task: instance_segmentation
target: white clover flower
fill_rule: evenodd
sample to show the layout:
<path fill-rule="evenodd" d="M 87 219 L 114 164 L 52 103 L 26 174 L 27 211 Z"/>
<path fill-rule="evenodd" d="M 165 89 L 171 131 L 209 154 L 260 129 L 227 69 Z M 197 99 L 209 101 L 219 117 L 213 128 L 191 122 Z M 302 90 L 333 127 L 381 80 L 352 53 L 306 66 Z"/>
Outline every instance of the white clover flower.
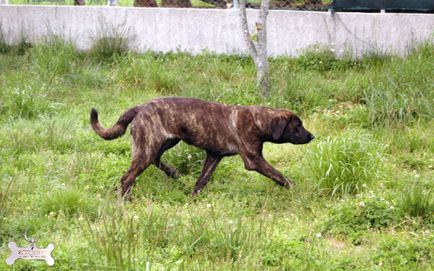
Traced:
<path fill-rule="evenodd" d="M 188 160 L 191 160 L 192 159 L 192 155 L 190 154 L 188 154 L 187 157 Z"/>
<path fill-rule="evenodd" d="M 139 217 L 138 215 L 134 215 L 133 218 L 134 221 L 136 221 L 140 218 Z"/>
<path fill-rule="evenodd" d="M 420 175 L 419 174 L 415 174 L 414 178 L 415 177 L 416 178 L 420 178 Z"/>
<path fill-rule="evenodd" d="M 358 203 L 358 206 L 363 208 L 364 207 L 366 206 L 364 202 L 362 201 Z"/>
<path fill-rule="evenodd" d="M 229 220 L 228 223 L 232 225 L 234 223 L 233 220 Z"/>
<path fill-rule="evenodd" d="M 207 208 L 211 208 L 213 206 L 211 204 L 207 204 Z"/>
<path fill-rule="evenodd" d="M 318 233 L 314 236 L 317 238 L 321 238 L 322 236 L 322 234 L 320 233 Z"/>

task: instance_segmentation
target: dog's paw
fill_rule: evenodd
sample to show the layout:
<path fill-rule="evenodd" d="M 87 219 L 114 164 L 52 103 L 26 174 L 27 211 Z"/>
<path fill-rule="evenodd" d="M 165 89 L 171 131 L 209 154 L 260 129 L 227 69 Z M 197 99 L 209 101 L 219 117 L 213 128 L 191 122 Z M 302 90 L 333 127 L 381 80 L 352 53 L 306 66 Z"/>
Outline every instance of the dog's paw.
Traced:
<path fill-rule="evenodd" d="M 190 196 L 195 197 L 193 196 L 197 196 L 200 192 L 202 190 L 195 190 L 191 192 Z"/>
<path fill-rule="evenodd" d="M 287 180 L 284 185 L 284 187 L 288 189 L 293 188 L 295 187 L 295 183 L 291 181 Z"/>

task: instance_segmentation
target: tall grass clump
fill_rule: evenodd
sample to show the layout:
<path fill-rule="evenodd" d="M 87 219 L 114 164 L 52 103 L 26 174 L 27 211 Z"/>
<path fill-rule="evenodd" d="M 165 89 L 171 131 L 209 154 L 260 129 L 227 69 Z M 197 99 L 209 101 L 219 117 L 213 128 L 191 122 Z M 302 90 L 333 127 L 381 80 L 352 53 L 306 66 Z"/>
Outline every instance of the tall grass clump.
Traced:
<path fill-rule="evenodd" d="M 0 224 L 1 222 L 3 217 L 5 216 L 8 209 L 9 204 L 10 200 L 10 195 L 12 191 L 13 186 L 12 180 L 5 177 L 3 177 L 0 181 L 1 184 L 0 189 Z"/>
<path fill-rule="evenodd" d="M 120 66 L 121 68 L 118 74 L 118 77 L 121 82 L 126 85 L 130 85 L 139 88 L 151 89 L 163 95 L 178 93 L 180 90 L 179 73 L 171 67 L 168 67 L 164 64 L 169 57 L 164 55 L 156 55 L 148 53 L 140 57 L 134 54 L 130 53 L 120 61 Z"/>
<path fill-rule="evenodd" d="M 91 56 L 95 58 L 98 62 L 108 62 L 116 60 L 118 57 L 126 54 L 128 50 L 128 45 L 127 40 L 121 37 L 101 37 L 100 39 L 96 40 L 90 52 Z"/>
<path fill-rule="evenodd" d="M 362 100 L 368 109 L 370 120 L 370 124 L 376 126 L 389 125 L 395 123 L 408 123 L 417 119 L 431 119 L 434 115 L 433 103 L 434 95 L 432 88 L 434 84 L 432 64 L 434 60 L 434 51 L 432 45 L 423 45 L 416 49 L 406 60 L 395 58 L 390 61 L 390 65 L 384 67 L 379 71 L 375 72 L 370 80 L 367 88 L 362 91 Z"/>
<path fill-rule="evenodd" d="M 4 176 L 5 177 L 0 177 L 0 245 L 4 241 L 7 231 L 7 221 L 5 221 L 5 219 L 8 215 L 11 210 L 11 204 L 13 196 L 12 196 L 15 189 L 14 188 L 12 179 L 13 178 Z"/>
<path fill-rule="evenodd" d="M 432 186 L 426 186 L 421 182 L 413 182 L 405 186 L 400 199 L 400 207 L 404 215 L 411 217 L 419 217 L 426 220 L 430 223 L 434 223 L 434 192 Z"/>
<path fill-rule="evenodd" d="M 334 68 L 339 61 L 336 57 L 334 53 L 330 50 L 326 48 L 315 47 L 305 51 L 305 52 L 295 59 L 295 67 L 307 70 L 313 70 L 317 71 L 322 72 L 328 71 Z"/>
<path fill-rule="evenodd" d="M 117 26 L 105 21 L 105 20 L 100 18 L 99 22 L 99 26 L 94 36 L 93 45 L 90 51 L 90 55 L 99 62 L 112 62 L 116 60 L 121 56 L 127 55 L 129 48 L 130 44 L 133 42 L 133 38 L 130 34 L 130 30 L 124 26 L 126 25 L 119 25 Z"/>
<path fill-rule="evenodd" d="M 17 43 L 13 44 L 9 44 L 6 37 L 7 35 L 2 27 L 2 25 L 0 22 L 0 54 L 4 54 L 15 55 L 21 56 L 25 54 L 28 49 L 32 48 L 32 44 L 31 43 L 27 41 L 25 37 L 21 37 Z"/>
<path fill-rule="evenodd" d="M 74 65 L 77 61 L 78 54 L 73 44 L 65 42 L 61 37 L 49 37 L 47 41 L 31 49 L 30 55 L 34 69 L 41 78 L 47 85 L 51 85 L 55 79 L 71 73 L 73 69 Z"/>
<path fill-rule="evenodd" d="M 80 213 L 85 214 L 92 215 L 96 215 L 96 203 L 92 201 L 78 192 L 74 190 L 61 190 L 50 194 L 44 199 L 41 202 L 41 207 L 44 214 L 53 214 L 62 213 L 70 217 L 74 216 Z"/>
<path fill-rule="evenodd" d="M 104 260 L 103 265 L 118 270 L 144 270 L 144 259 L 138 257 L 140 254 L 140 222 L 137 215 L 126 212 L 122 207 L 108 206 L 103 212 L 96 224 L 88 220 L 84 229 L 88 234 L 90 240 L 89 253 L 94 254 L 102 255 Z"/>
<path fill-rule="evenodd" d="M 46 95 L 40 93 L 31 86 L 27 85 L 22 87 L 16 87 L 11 90 L 6 90 L 2 93 L 9 98 L 7 100 L 0 104 L 0 113 L 3 113 L 7 116 L 14 118 L 19 118 L 30 119 L 34 118 L 40 114 L 46 112 L 50 109 L 50 104 L 46 99 Z"/>
<path fill-rule="evenodd" d="M 377 175 L 379 171 L 381 160 L 382 145 L 375 142 L 371 135 L 355 130 L 351 130 L 337 137 L 328 137 L 318 143 L 312 147 L 309 152 L 307 161 L 309 170 L 318 190 L 323 194 L 333 196 L 337 196 L 345 194 L 353 194 L 358 192 L 362 189 L 363 185 L 371 182 Z"/>
<path fill-rule="evenodd" d="M 372 229 L 379 230 L 398 224 L 401 218 L 399 211 L 394 207 L 393 203 L 383 198 L 372 191 L 368 193 L 360 193 L 357 197 L 349 198 L 345 201 L 333 205 L 328 211 L 327 217 L 320 224 L 320 230 L 324 233 L 337 236 L 341 235 L 351 240 L 353 244 L 358 245 L 363 241 L 366 231 Z"/>

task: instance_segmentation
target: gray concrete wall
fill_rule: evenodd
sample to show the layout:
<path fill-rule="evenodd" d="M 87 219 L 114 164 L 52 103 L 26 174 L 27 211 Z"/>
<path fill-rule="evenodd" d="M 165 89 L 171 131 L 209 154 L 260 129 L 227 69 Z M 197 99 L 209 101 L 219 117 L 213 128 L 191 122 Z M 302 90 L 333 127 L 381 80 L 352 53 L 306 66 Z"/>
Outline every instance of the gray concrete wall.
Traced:
<path fill-rule="evenodd" d="M 2 5 L 0 9 L 0 26 L 8 42 L 12 43 L 24 38 L 31 42 L 40 40 L 47 36 L 57 35 L 75 43 L 79 49 L 89 49 L 98 38 L 104 35 L 122 35 L 130 40 L 130 49 L 140 52 L 148 50 L 158 52 L 184 51 L 196 54 L 206 50 L 217 53 L 230 54 L 247 54 L 247 49 L 242 37 L 238 10 L 149 8 L 95 7 L 51 6 L 32 6 Z M 383 53 L 404 55 L 412 46 L 425 40 L 433 41 L 434 25 L 434 14 L 352 13 L 338 13 L 295 11 L 283 11 L 273 10 L 269 12 L 268 31 L 268 48 L 270 56 L 297 55 L 307 48 L 317 45 L 327 46 L 339 55 L 348 50 L 358 55 L 371 51 Z M 256 10 L 248 10 L 249 21 L 252 27 L 258 15 Z"/>

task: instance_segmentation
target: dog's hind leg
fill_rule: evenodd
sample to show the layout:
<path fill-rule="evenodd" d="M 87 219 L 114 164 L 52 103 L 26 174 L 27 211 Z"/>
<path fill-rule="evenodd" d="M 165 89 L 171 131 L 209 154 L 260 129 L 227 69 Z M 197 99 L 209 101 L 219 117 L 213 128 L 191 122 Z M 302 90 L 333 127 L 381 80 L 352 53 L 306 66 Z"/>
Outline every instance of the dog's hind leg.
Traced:
<path fill-rule="evenodd" d="M 218 155 L 207 152 L 207 155 L 205 160 L 204 163 L 201 174 L 198 180 L 192 193 L 190 194 L 193 196 L 199 193 L 203 187 L 205 187 L 209 180 L 216 167 L 223 157 Z"/>
<path fill-rule="evenodd" d="M 133 185 L 135 180 L 152 162 L 149 156 L 147 158 L 145 153 L 139 153 L 135 155 L 134 154 L 130 168 L 128 170 L 125 174 L 121 179 L 122 191 L 122 197 L 126 197 L 130 194 L 132 186 Z"/>
<path fill-rule="evenodd" d="M 176 179 L 179 175 L 176 170 L 169 166 L 165 164 L 160 160 L 163 153 L 167 150 L 175 146 L 180 140 L 178 139 L 169 139 L 162 145 L 158 153 L 155 161 L 154 164 L 156 166 L 161 170 L 169 177 Z"/>
<path fill-rule="evenodd" d="M 158 151 L 161 145 L 161 137 L 155 135 L 151 137 L 146 138 L 145 135 L 150 134 L 146 132 L 149 130 L 145 127 L 137 125 L 137 121 L 134 120 L 131 128 L 132 140 L 132 158 L 131 165 L 129 169 L 121 179 L 122 193 L 122 197 L 126 198 L 130 194 L 131 190 L 136 178 L 151 164 L 155 162 L 157 157 Z"/>

